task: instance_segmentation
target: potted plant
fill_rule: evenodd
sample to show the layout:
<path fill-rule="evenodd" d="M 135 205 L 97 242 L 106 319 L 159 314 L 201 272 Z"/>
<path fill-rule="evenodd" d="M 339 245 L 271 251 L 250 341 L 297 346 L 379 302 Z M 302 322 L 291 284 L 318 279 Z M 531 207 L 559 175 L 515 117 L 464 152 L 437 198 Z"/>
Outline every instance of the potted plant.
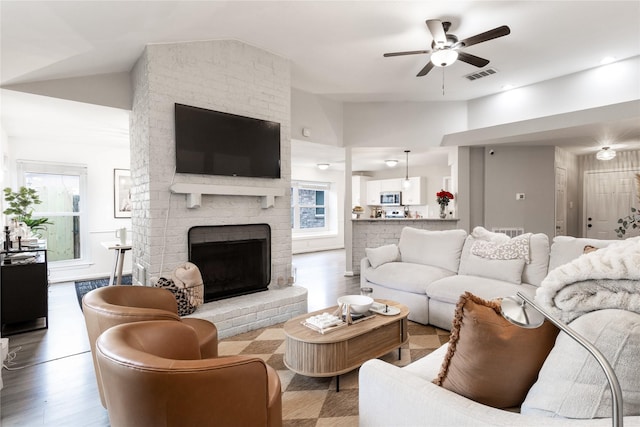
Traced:
<path fill-rule="evenodd" d="M 617 223 L 620 225 L 614 230 L 616 233 L 618 238 L 623 238 L 628 228 L 635 229 L 640 228 L 640 211 L 634 207 L 630 207 L 631 214 L 619 219 Z"/>
<path fill-rule="evenodd" d="M 15 220 L 19 223 L 22 222 L 33 232 L 45 229 L 47 224 L 51 224 L 48 218 L 43 217 L 35 218 L 32 217 L 34 211 L 33 206 L 42 203 L 35 189 L 29 188 L 23 186 L 15 193 L 10 187 L 4 188 L 4 198 L 9 206 L 2 212 L 6 215 L 13 215 Z"/>

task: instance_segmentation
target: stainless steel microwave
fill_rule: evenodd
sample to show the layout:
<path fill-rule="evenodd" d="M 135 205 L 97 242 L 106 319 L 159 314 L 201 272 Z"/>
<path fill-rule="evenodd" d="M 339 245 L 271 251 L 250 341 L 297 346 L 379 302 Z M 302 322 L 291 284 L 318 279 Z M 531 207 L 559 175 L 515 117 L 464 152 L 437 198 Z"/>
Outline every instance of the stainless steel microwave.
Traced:
<path fill-rule="evenodd" d="M 402 201 L 401 192 L 397 191 L 391 192 L 380 192 L 380 205 L 385 206 L 400 206 Z"/>

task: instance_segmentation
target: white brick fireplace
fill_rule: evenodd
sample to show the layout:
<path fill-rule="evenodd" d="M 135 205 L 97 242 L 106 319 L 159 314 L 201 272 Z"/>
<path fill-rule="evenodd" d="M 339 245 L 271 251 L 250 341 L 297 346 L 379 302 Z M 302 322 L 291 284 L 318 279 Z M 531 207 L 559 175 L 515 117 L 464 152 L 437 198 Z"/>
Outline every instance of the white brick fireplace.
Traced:
<path fill-rule="evenodd" d="M 285 285 L 291 272 L 290 185 L 291 180 L 290 105 L 290 65 L 286 59 L 236 41 L 208 41 L 171 44 L 148 45 L 136 64 L 132 73 L 134 100 L 131 118 L 131 164 L 133 212 L 132 216 L 133 240 L 133 279 L 142 284 L 150 284 L 150 278 L 169 273 L 179 264 L 188 260 L 187 234 L 190 227 L 195 226 L 266 223 L 271 227 L 272 257 L 270 290 L 256 295 L 248 300 L 260 300 L 260 295 L 276 290 L 291 293 L 294 288 Z M 174 103 L 178 103 L 281 123 L 281 179 L 268 179 L 175 174 Z M 306 307 L 306 292 L 304 292 L 304 311 Z"/>

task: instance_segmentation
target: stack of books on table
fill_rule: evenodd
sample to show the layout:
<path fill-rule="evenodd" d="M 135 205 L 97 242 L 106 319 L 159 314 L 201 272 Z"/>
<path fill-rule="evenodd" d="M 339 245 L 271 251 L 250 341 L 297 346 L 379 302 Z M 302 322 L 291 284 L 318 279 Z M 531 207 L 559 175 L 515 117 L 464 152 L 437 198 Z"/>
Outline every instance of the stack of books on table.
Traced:
<path fill-rule="evenodd" d="M 323 313 L 318 315 L 312 316 L 307 319 L 302 323 L 309 328 L 317 331 L 323 334 L 330 331 L 347 325 L 347 324 L 341 317 L 331 314 L 327 313 Z"/>

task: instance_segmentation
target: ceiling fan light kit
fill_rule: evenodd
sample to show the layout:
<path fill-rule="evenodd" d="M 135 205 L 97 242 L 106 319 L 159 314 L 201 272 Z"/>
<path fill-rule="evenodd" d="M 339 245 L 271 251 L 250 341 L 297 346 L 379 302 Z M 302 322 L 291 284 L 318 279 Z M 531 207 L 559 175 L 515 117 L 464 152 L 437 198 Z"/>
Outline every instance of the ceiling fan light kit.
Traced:
<path fill-rule="evenodd" d="M 600 149 L 596 154 L 596 159 L 599 160 L 604 161 L 611 160 L 616 157 L 616 151 L 607 146 L 605 146 Z"/>
<path fill-rule="evenodd" d="M 452 65 L 458 58 L 458 53 L 456 50 L 446 49 L 441 49 L 443 50 L 438 50 L 432 53 L 431 57 L 431 61 L 435 66 L 442 67 L 446 67 Z"/>

